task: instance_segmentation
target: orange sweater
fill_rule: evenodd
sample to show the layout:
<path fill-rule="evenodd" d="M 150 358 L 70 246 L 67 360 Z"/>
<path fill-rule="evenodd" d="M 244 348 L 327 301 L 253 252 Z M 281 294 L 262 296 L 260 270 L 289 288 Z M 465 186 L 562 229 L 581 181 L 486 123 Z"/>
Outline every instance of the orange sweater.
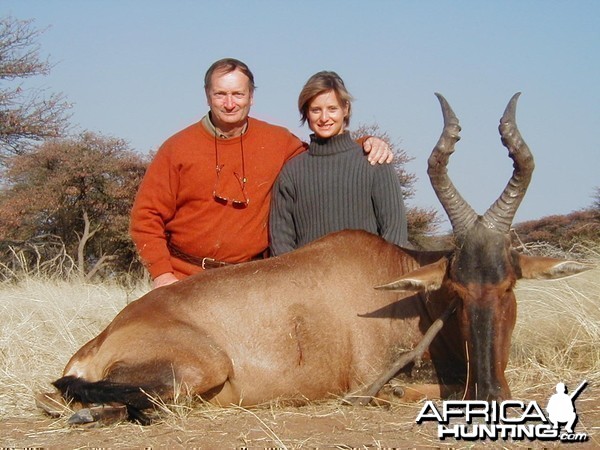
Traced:
<path fill-rule="evenodd" d="M 286 129 L 250 117 L 247 131 L 243 136 L 229 139 L 218 139 L 215 150 L 215 137 L 199 122 L 175 134 L 162 145 L 148 169 L 138 191 L 131 215 L 131 235 L 142 260 L 153 278 L 172 271 L 179 279 L 197 272 L 201 268 L 170 256 L 166 235 L 170 235 L 172 244 L 189 254 L 233 263 L 246 261 L 268 248 L 268 220 L 272 187 L 285 162 L 307 149 L 305 145 Z M 245 163 L 246 195 L 250 201 L 246 208 L 236 210 L 229 201 L 226 206 L 214 200 L 213 191 L 224 198 L 243 200 L 244 196 L 235 173 L 242 175 L 242 145 Z M 216 149 L 222 169 L 217 186 L 216 163 Z"/>

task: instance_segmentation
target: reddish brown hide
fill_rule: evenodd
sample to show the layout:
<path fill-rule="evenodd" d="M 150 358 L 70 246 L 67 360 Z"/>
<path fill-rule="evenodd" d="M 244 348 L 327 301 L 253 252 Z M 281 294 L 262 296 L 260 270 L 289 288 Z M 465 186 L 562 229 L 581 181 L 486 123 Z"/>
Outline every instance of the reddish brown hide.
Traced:
<path fill-rule="evenodd" d="M 251 405 L 277 399 L 300 401 L 312 400 L 345 393 L 367 383 L 395 357 L 400 349 L 410 349 L 418 342 L 444 304 L 432 304 L 430 313 L 421 297 L 408 292 L 400 293 L 376 291 L 373 287 L 417 267 L 417 261 L 402 250 L 373 235 L 358 231 L 345 231 L 327 237 L 293 253 L 276 258 L 206 272 L 167 287 L 155 290 L 126 307 L 101 334 L 76 353 L 65 368 L 64 375 L 78 377 L 92 382 L 101 380 L 142 386 L 144 390 L 166 396 L 172 393 L 174 380 L 191 393 L 202 394 L 207 400 L 220 405 L 236 404 Z"/>
<path fill-rule="evenodd" d="M 363 231 L 346 231 L 333 234 L 284 256 L 205 272 L 152 292 L 127 306 L 98 337 L 86 344 L 70 360 L 56 385 L 65 397 L 87 403 L 122 403 L 134 414 L 152 405 L 145 393 L 171 398 L 179 388 L 219 405 L 253 405 L 276 399 L 300 403 L 345 394 L 372 382 L 399 354 L 416 346 L 433 321 L 456 299 L 460 300 L 457 312 L 431 344 L 428 354 L 436 370 L 435 375 L 439 386 L 463 380 L 467 397 L 490 400 L 509 398 L 510 392 L 504 376 L 516 312 L 513 290 L 517 278 L 555 278 L 577 273 L 589 267 L 578 263 L 518 255 L 511 249 L 508 234 L 513 215 L 526 189 L 534 163 L 513 122 L 516 97 L 512 99 L 501 123 L 502 140 L 515 162 L 515 172 L 504 193 L 482 217 L 475 214 L 459 195 L 448 178 L 445 167 L 458 139 L 458 121 L 444 99 L 439 96 L 444 116 L 444 131 L 429 160 L 429 173 L 432 184 L 453 225 L 457 250 L 442 253 L 421 252 L 399 248 Z"/>

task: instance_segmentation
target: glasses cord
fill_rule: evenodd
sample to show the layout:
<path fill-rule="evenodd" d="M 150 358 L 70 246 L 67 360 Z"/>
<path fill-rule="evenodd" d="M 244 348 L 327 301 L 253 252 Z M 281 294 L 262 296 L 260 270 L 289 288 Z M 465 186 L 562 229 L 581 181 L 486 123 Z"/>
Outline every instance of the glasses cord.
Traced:
<path fill-rule="evenodd" d="M 240 151 L 241 155 L 242 173 L 241 179 L 242 187 L 244 187 L 247 181 L 245 174 L 245 160 L 244 156 L 243 137 L 243 133 L 240 136 Z M 218 151 L 218 142 L 216 128 L 214 134 L 215 157 L 216 165 L 216 170 L 219 174 L 222 168 L 219 164 Z M 239 176 L 238 174 L 238 178 L 240 178 Z"/>

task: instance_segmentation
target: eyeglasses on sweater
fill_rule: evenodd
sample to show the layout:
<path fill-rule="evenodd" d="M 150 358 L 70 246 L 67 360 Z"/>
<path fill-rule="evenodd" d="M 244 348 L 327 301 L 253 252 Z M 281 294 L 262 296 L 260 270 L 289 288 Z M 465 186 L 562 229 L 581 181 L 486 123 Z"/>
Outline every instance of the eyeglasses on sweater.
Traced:
<path fill-rule="evenodd" d="M 245 175 L 245 166 L 243 144 L 243 139 L 240 135 L 240 145 L 241 161 L 242 173 L 241 175 L 236 172 L 232 172 L 238 182 L 243 200 L 235 198 L 229 198 L 222 195 L 218 194 L 218 189 L 222 171 L 225 164 L 219 164 L 218 151 L 218 146 L 216 132 L 215 135 L 215 150 L 216 172 L 216 180 L 213 192 L 213 197 L 217 202 L 225 205 L 230 202 L 234 208 L 243 208 L 247 207 L 250 201 L 246 193 L 246 187 L 247 179 Z"/>

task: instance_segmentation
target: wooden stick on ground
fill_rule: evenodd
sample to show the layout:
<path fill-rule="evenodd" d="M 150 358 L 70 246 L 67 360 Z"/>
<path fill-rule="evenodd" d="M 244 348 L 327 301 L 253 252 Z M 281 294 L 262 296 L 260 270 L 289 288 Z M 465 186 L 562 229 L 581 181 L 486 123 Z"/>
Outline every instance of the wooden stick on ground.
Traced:
<path fill-rule="evenodd" d="M 369 386 L 355 394 L 351 394 L 345 397 L 344 402 L 353 405 L 367 405 L 372 399 L 382 388 L 389 381 L 404 367 L 411 362 L 418 362 L 435 337 L 442 328 L 445 322 L 454 311 L 457 303 L 456 298 L 448 307 L 440 317 L 433 322 L 417 346 L 412 350 L 401 355 L 391 367 Z"/>

